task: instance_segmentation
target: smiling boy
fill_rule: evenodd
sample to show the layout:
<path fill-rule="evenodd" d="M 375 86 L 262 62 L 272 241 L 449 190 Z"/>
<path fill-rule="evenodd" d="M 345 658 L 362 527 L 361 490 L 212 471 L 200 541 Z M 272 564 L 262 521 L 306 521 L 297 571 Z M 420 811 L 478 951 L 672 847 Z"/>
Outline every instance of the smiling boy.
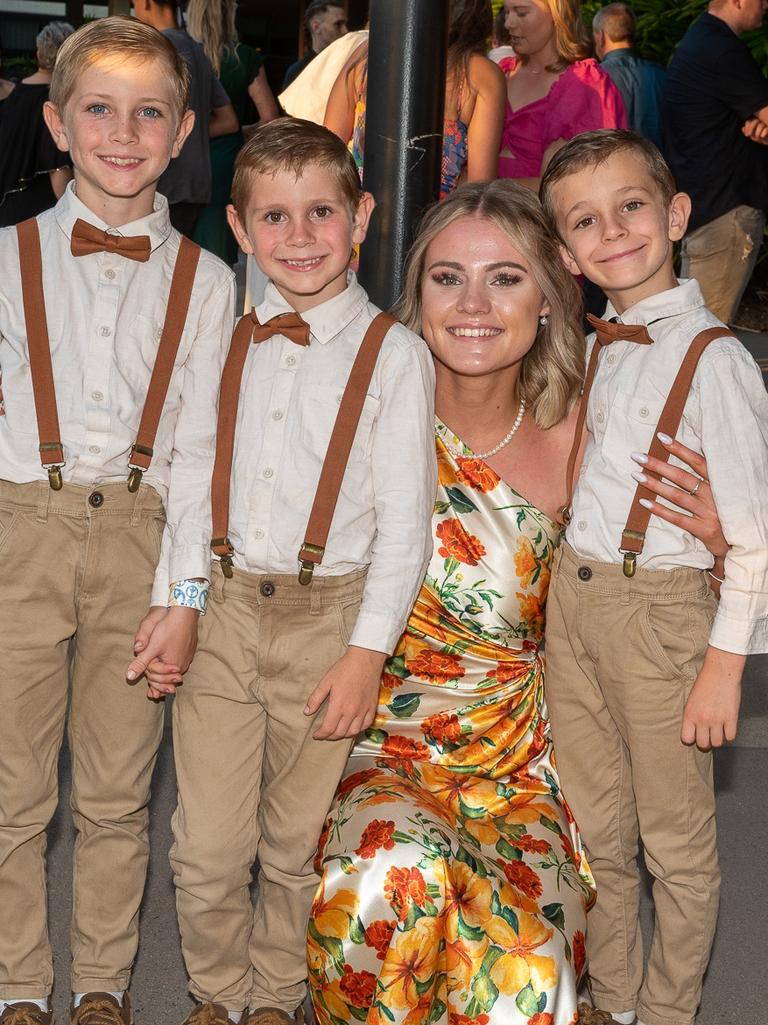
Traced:
<path fill-rule="evenodd" d="M 154 30 L 122 17 L 93 22 L 70 37 L 59 52 L 45 116 L 56 144 L 72 156 L 74 180 L 54 209 L 0 234 L 0 575 L 3 581 L 0 694 L 0 907 L 0 1022 L 52 1025 L 49 998 L 53 981 L 45 886 L 45 830 L 57 806 L 57 762 L 67 716 L 72 767 L 72 806 L 76 831 L 72 928 L 72 1025 L 129 1025 L 133 1019 L 127 988 L 138 942 L 138 914 L 145 882 L 150 779 L 162 731 L 162 708 L 125 684 L 120 668 L 132 645 L 134 628 L 150 602 L 165 616 L 170 567 L 180 579 L 208 574 L 208 491 L 189 470 L 189 455 L 213 450 L 218 370 L 222 365 L 234 313 L 233 275 L 223 264 L 180 237 L 170 226 L 166 200 L 155 193 L 157 179 L 184 142 L 194 117 L 185 109 L 189 74 L 171 44 Z M 176 607 L 167 613 L 193 632 L 198 611 Z"/>
<path fill-rule="evenodd" d="M 719 886 L 711 748 L 735 737 L 745 655 L 768 650 L 768 401 L 760 373 L 747 351 L 705 307 L 696 280 L 676 281 L 672 245 L 685 234 L 690 207 L 654 145 L 629 132 L 601 131 L 578 136 L 556 155 L 542 180 L 541 199 L 559 235 L 566 265 L 603 288 L 609 300 L 605 321 L 592 320 L 597 332 L 587 341 L 590 360 L 583 401 L 588 433 L 583 463 L 550 590 L 547 627 L 547 698 L 563 787 L 582 831 L 599 893 L 588 934 L 593 999 L 621 1025 L 693 1025 L 716 922 Z M 642 467 L 652 443 L 658 448 L 675 433 L 680 441 L 706 457 L 709 481 L 730 548 L 718 608 L 706 582 L 713 558 L 690 534 L 656 517 L 648 524 L 649 492 L 640 468 L 633 473 L 638 489 L 628 481 L 632 458 Z M 654 880 L 655 933 L 645 973 L 638 915 L 640 882 L 637 864 L 639 838 Z M 678 413 L 672 416 L 666 406 L 669 394 L 678 396 Z M 693 380 L 676 375 L 686 362 Z"/>
<path fill-rule="evenodd" d="M 312 866 L 317 842 L 354 737 L 373 720 L 383 665 L 403 630 L 431 554 L 430 519 L 436 491 L 433 365 L 424 341 L 375 309 L 349 269 L 353 246 L 364 241 L 373 198 L 362 193 L 354 162 L 341 141 L 324 127 L 284 117 L 259 129 L 238 156 L 229 218 L 239 243 L 270 279 L 263 302 L 237 326 L 222 380 L 216 464 L 213 475 L 213 573 L 212 596 L 194 660 L 174 701 L 174 745 L 179 793 L 172 854 L 183 953 L 197 1005 L 185 1025 L 277 1025 L 300 1021 L 307 972 L 305 942 L 309 911 L 318 880 Z M 156 691 L 173 690 L 174 674 L 153 663 L 146 674 Z M 248 891 L 252 868 L 258 857 L 259 875 L 255 914 Z M 342 423 L 351 430 L 348 462 L 336 435 Z M 179 661 L 167 646 L 157 649 L 166 664 Z M 154 657 L 153 638 L 142 658 Z M 357 399 L 359 414 L 348 406 L 350 396 Z"/>

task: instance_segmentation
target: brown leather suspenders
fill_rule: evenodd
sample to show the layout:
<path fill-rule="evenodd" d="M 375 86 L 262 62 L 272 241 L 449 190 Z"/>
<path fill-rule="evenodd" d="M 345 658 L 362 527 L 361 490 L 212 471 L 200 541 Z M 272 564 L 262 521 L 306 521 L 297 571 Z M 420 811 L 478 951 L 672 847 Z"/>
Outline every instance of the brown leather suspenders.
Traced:
<path fill-rule="evenodd" d="M 60 433 L 44 298 L 40 241 L 37 220 L 32 218 L 17 225 L 23 299 L 31 374 L 38 428 L 41 463 L 47 470 L 51 488 L 58 491 L 62 486 L 61 469 L 65 462 Z M 199 247 L 183 236 L 174 269 L 164 323 L 136 440 L 129 459 L 128 489 L 133 492 L 138 489 L 143 473 L 150 466 L 155 438 L 186 319 L 200 251 Z"/>
<path fill-rule="evenodd" d="M 315 565 L 321 564 L 339 494 L 366 395 L 385 336 L 395 321 L 389 314 L 380 313 L 369 326 L 352 367 L 336 418 L 321 472 L 303 543 L 298 555 L 300 563 L 299 582 L 305 586 L 311 582 Z M 232 557 L 234 549 L 227 535 L 228 529 L 231 475 L 240 384 L 254 324 L 247 315 L 238 323 L 224 370 L 220 392 L 216 455 L 212 481 L 213 552 L 221 557 L 222 571 L 227 578 L 232 576 Z"/>
<path fill-rule="evenodd" d="M 667 462 L 671 454 L 658 439 L 657 434 L 663 433 L 675 438 L 680 423 L 696 369 L 704 350 L 713 340 L 730 336 L 724 327 L 714 327 L 696 334 L 686 353 L 672 385 L 651 442 L 648 455 Z M 642 553 L 651 511 L 639 504 L 641 498 L 653 500 L 655 496 L 643 484 L 639 484 L 633 497 L 628 518 L 623 532 L 619 549 L 623 556 L 623 573 L 629 578 L 635 575 L 637 556 Z M 596 340 L 591 354 L 566 473 L 566 503 L 561 509 L 561 522 L 566 526 L 570 520 L 570 510 L 574 488 L 574 472 L 590 395 L 596 372 L 600 346 Z M 644 473 L 658 480 L 662 478 L 645 467 Z"/>

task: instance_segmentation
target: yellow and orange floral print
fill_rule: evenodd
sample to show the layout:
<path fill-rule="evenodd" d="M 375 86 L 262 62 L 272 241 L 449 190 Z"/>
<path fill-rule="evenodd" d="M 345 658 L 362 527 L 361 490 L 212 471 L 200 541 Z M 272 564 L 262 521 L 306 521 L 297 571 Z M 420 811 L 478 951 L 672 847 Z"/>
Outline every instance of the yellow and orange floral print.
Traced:
<path fill-rule="evenodd" d="M 594 886 L 573 819 L 561 793 L 553 760 L 543 690 L 542 636 L 551 562 L 558 539 L 558 526 L 516 493 L 468 449 L 456 459 L 443 442 L 449 429 L 437 423 L 437 446 L 440 483 L 434 518 L 435 553 L 406 630 L 383 675 L 376 722 L 356 744 L 319 844 L 317 867 L 322 876 L 309 925 L 308 959 L 312 1000 L 319 1025 L 576 1025 L 577 993 L 585 972 L 586 913 L 594 898 Z"/>

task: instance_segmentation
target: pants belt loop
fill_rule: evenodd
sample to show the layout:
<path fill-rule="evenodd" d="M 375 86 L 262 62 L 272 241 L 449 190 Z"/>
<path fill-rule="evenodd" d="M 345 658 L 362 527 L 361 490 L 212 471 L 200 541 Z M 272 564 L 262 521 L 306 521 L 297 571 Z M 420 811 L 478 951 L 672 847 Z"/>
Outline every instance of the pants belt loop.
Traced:
<path fill-rule="evenodd" d="M 48 519 L 49 505 L 52 490 L 47 480 L 38 482 L 38 498 L 36 516 L 36 521 L 40 523 L 46 523 Z"/>
<path fill-rule="evenodd" d="M 632 579 L 625 576 L 622 572 L 621 579 L 621 598 L 620 603 L 622 606 L 626 606 L 630 604 Z"/>
<path fill-rule="evenodd" d="M 148 485 L 140 485 L 135 494 L 131 515 L 130 522 L 131 527 L 137 527 L 141 519 L 141 514 L 146 496 L 148 492 Z"/>
<path fill-rule="evenodd" d="M 210 589 L 210 596 L 212 600 L 218 603 L 223 603 L 225 598 L 224 591 L 224 578 L 222 573 L 212 573 Z"/>
<path fill-rule="evenodd" d="M 309 586 L 310 598 L 310 614 L 315 615 L 319 614 L 321 610 L 321 598 L 323 589 L 322 580 L 315 574 L 312 581 Z"/>

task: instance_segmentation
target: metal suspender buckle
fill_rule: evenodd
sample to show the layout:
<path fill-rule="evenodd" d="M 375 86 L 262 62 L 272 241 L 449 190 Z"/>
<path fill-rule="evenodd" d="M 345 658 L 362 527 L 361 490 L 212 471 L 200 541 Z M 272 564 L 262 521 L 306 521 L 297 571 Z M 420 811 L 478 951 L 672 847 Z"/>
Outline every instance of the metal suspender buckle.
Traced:
<path fill-rule="evenodd" d="M 625 577 L 632 578 L 636 572 L 637 555 L 642 551 L 646 535 L 644 531 L 637 531 L 625 529 L 622 535 L 622 540 L 624 543 L 628 539 L 639 542 L 639 547 L 638 551 L 633 551 L 622 548 L 618 549 L 623 556 L 623 573 Z"/>
<path fill-rule="evenodd" d="M 214 554 L 219 554 L 222 573 L 227 580 L 233 577 L 233 556 L 234 549 L 228 537 L 212 539 L 210 546 Z M 225 548 L 224 554 L 220 554 L 217 549 Z"/>
<path fill-rule="evenodd" d="M 302 547 L 299 553 L 299 559 L 301 566 L 298 577 L 299 584 L 306 586 L 310 584 L 313 578 L 313 573 L 315 565 L 320 563 L 324 554 L 325 547 L 305 542 Z M 317 556 L 317 559 L 309 559 L 305 557 L 305 553 Z"/>
<path fill-rule="evenodd" d="M 132 460 L 137 453 L 146 457 L 151 461 L 153 454 L 153 449 L 139 444 L 134 444 L 131 451 L 131 455 L 129 460 L 128 491 L 133 494 L 139 489 L 145 470 L 133 464 Z"/>
<path fill-rule="evenodd" d="M 62 469 L 66 462 L 49 463 L 43 462 L 43 465 L 46 470 L 48 475 L 50 488 L 55 491 L 61 490 L 63 485 Z M 40 453 L 51 452 L 61 453 L 61 442 L 51 442 L 49 443 L 39 443 L 39 449 Z"/>

